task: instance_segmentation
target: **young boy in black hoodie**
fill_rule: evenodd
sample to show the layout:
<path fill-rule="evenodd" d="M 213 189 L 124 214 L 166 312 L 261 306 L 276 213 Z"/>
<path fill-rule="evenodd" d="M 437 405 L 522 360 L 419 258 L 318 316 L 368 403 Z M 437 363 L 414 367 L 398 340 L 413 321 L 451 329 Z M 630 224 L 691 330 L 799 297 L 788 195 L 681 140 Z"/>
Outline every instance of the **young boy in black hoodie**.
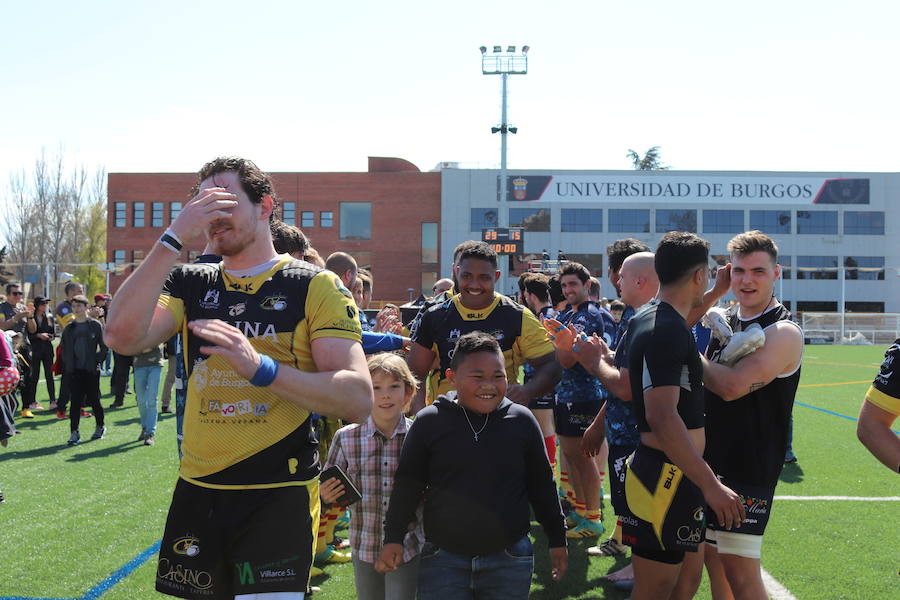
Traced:
<path fill-rule="evenodd" d="M 528 598 L 534 561 L 530 537 L 530 503 L 549 540 L 553 580 L 560 580 L 567 567 L 565 524 L 540 429 L 531 411 L 506 399 L 507 381 L 503 356 L 495 338 L 482 332 L 472 332 L 459 338 L 446 375 L 457 390 L 439 398 L 435 403 L 419 412 L 403 445 L 385 525 L 385 544 L 375 568 L 386 572 L 397 568 L 401 561 L 403 539 L 420 503 L 424 500 L 424 526 L 426 541 L 421 553 L 418 593 L 423 600 L 446 598 Z"/>

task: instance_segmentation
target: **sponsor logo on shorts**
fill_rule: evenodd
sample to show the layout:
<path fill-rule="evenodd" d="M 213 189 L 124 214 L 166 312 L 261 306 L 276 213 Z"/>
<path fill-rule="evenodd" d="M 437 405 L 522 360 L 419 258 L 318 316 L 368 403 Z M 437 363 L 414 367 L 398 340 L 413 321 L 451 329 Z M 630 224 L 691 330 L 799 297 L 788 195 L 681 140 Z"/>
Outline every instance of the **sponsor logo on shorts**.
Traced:
<path fill-rule="evenodd" d="M 185 567 L 179 563 L 173 563 L 169 558 L 161 557 L 159 561 L 157 569 L 157 577 L 162 581 L 178 585 L 172 586 L 180 588 L 184 587 L 191 588 L 195 590 L 207 590 L 212 588 L 214 582 L 212 576 L 209 572 Z"/>
<path fill-rule="evenodd" d="M 701 528 L 695 528 L 693 529 L 687 526 L 682 526 L 677 529 L 676 534 L 678 540 L 683 542 L 698 543 L 702 542 Z"/>
<path fill-rule="evenodd" d="M 207 309 L 214 309 L 219 307 L 219 290 L 208 290 L 204 296 L 203 300 L 199 303 L 201 307 Z"/>
<path fill-rule="evenodd" d="M 184 537 L 177 539 L 174 543 L 172 547 L 173 552 L 180 555 L 191 557 L 197 556 L 200 552 L 199 539 L 193 536 L 184 536 Z"/>
<path fill-rule="evenodd" d="M 703 521 L 705 515 L 702 507 L 698 507 L 695 511 L 693 515 L 694 520 L 697 521 Z"/>
<path fill-rule="evenodd" d="M 624 544 L 633 546 L 637 544 L 637 538 L 634 536 L 628 535 L 623 533 L 622 536 L 622 540 Z"/>
<path fill-rule="evenodd" d="M 740 496 L 745 506 L 745 512 L 748 514 L 764 515 L 768 514 L 768 500 L 742 495 Z"/>
<path fill-rule="evenodd" d="M 297 561 L 300 556 L 293 556 L 259 565 L 253 565 L 249 562 L 242 562 L 234 564 L 241 585 L 252 585 L 258 583 L 270 583 L 290 581 L 296 578 L 298 574 L 295 568 L 286 565 Z"/>
<path fill-rule="evenodd" d="M 627 515 L 623 515 L 618 518 L 622 521 L 623 525 L 638 526 L 638 520 L 633 517 Z"/>

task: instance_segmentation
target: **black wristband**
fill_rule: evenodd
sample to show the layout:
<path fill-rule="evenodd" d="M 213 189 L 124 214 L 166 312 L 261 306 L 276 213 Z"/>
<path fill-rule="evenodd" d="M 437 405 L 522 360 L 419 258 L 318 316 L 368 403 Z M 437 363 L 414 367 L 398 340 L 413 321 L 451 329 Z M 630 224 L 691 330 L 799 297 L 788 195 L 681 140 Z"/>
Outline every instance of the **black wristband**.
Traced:
<path fill-rule="evenodd" d="M 177 254 L 179 255 L 183 248 L 183 246 L 179 240 L 178 240 L 172 235 L 167 231 L 162 234 L 159 241 L 165 246 Z"/>

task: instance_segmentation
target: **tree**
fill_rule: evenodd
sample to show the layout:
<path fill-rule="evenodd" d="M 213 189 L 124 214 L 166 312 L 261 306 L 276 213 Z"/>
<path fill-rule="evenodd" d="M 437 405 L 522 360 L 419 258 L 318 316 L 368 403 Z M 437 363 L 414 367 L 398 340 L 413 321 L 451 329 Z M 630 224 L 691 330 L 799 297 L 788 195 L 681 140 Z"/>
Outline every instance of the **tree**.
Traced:
<path fill-rule="evenodd" d="M 626 157 L 631 160 L 633 168 L 637 170 L 647 171 L 652 170 L 668 170 L 670 167 L 662 163 L 660 153 L 660 146 L 654 146 L 647 150 L 642 158 L 634 149 L 629 149 Z"/>
<path fill-rule="evenodd" d="M 97 263 L 106 262 L 107 207 L 106 178 L 105 170 L 101 168 L 97 170 L 92 181 L 91 188 L 88 193 L 89 199 L 86 209 L 81 235 L 83 242 L 78 249 L 75 256 L 78 262 L 83 264 L 74 271 L 77 280 L 83 284 L 87 290 L 95 292 L 99 290 L 107 291 L 105 284 L 105 274 L 97 268 Z"/>

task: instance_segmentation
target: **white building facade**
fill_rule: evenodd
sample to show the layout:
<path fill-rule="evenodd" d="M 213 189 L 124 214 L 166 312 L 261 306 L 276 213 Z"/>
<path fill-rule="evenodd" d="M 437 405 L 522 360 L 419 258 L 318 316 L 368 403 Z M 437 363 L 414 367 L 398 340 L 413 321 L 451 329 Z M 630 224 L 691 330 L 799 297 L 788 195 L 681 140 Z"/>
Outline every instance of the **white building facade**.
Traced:
<path fill-rule="evenodd" d="M 662 171 L 526 171 L 509 171 L 507 182 L 506 225 L 524 228 L 524 254 L 510 257 L 500 289 L 507 293 L 515 291 L 517 275 L 546 250 L 554 260 L 560 250 L 570 259 L 584 263 L 600 280 L 604 297 L 616 296 L 607 279 L 605 248 L 619 238 L 634 237 L 654 248 L 667 230 L 690 230 L 710 241 L 713 260 L 725 264 L 727 241 L 740 232 L 758 228 L 776 240 L 785 272 L 775 292 L 794 311 L 839 311 L 843 297 L 848 312 L 900 312 L 900 251 L 889 235 L 900 227 L 900 174 L 868 173 Z M 444 168 L 441 172 L 441 274 L 448 275 L 454 246 L 467 239 L 480 239 L 482 228 L 498 227 L 500 206 L 498 201 L 499 171 Z"/>

